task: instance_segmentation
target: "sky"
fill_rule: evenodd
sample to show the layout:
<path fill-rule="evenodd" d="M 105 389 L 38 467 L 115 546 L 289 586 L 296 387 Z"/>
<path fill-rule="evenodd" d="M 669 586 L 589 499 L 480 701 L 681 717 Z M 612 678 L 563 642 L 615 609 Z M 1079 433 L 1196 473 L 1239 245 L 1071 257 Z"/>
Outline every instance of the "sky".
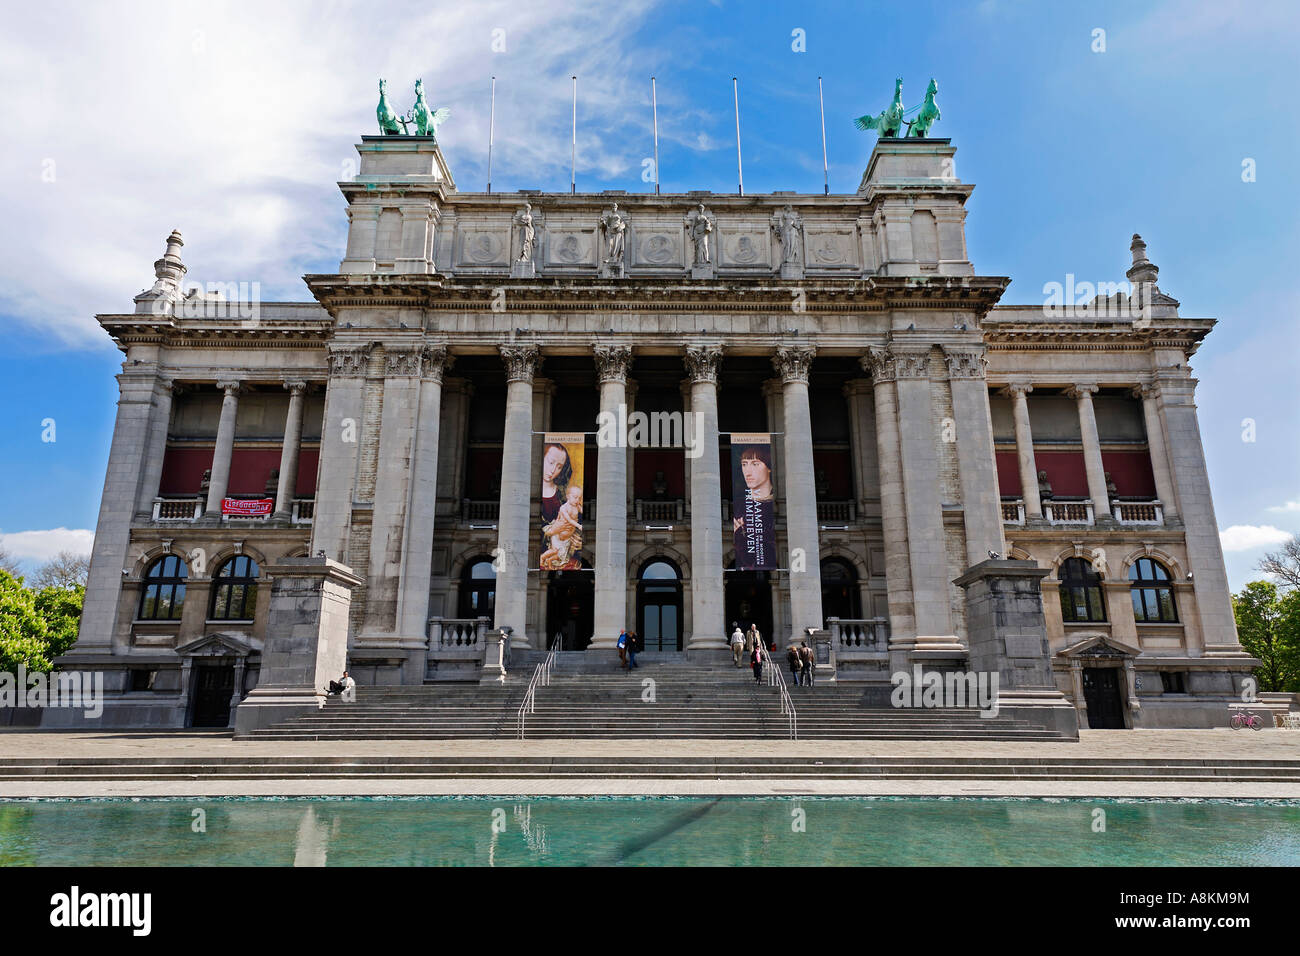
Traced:
<path fill-rule="evenodd" d="M 298 3 L 146 2 L 16 4 L 10 1 L 0 39 L 0 126 L 10 133 L 0 159 L 7 228 L 0 232 L 0 422 L 0 544 L 30 566 L 64 549 L 89 550 L 114 421 L 121 356 L 93 315 L 130 311 L 173 227 L 183 232 L 189 281 L 259 283 L 263 300 L 308 300 L 302 274 L 337 271 L 347 225 L 336 184 L 355 168 L 357 136 L 374 132 L 378 77 L 387 79 L 399 110 L 421 77 L 431 106 L 452 109 L 438 137 L 459 188 L 480 191 L 486 184 L 490 77 L 497 77 L 493 190 L 566 189 L 570 171 L 571 75 L 578 75 L 577 188 L 652 191 L 643 174 L 652 155 L 650 76 L 656 76 L 662 191 L 736 190 L 736 139 L 731 77 L 738 77 L 745 190 L 820 192 L 823 181 L 817 78 L 823 78 L 830 191 L 855 191 L 876 136 L 855 130 L 851 117 L 884 109 L 900 76 L 909 108 L 934 76 L 943 117 L 933 130 L 957 146 L 957 177 L 975 185 L 967 221 L 968 248 L 978 274 L 1013 278 L 1003 302 L 1040 304 L 1047 282 L 1123 280 L 1131 234 L 1142 233 L 1164 291 L 1181 300 L 1183 316 L 1218 318 L 1219 324 L 1192 360 L 1202 434 L 1232 588 L 1259 577 L 1255 564 L 1300 528 L 1300 419 L 1296 368 L 1300 226 L 1288 177 L 1297 167 L 1300 12 L 1287 2 L 1058 4 L 992 0 L 971 3 L 539 2 Z"/>

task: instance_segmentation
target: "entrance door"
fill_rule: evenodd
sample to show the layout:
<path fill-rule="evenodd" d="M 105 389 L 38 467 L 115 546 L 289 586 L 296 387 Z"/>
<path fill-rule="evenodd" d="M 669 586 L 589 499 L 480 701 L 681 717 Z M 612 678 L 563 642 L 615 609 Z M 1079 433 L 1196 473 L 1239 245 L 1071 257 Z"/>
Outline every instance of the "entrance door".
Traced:
<path fill-rule="evenodd" d="M 548 588 L 546 639 L 547 649 L 558 646 L 563 651 L 584 650 L 591 642 L 594 631 L 594 573 L 584 570 L 550 572 Z M 617 638 L 616 634 L 609 637 Z"/>
<path fill-rule="evenodd" d="M 773 623 L 771 586 L 768 571 L 735 571 L 729 570 L 724 576 L 725 608 L 724 626 L 729 638 L 732 622 L 738 622 L 742 631 L 746 631 L 751 623 L 756 624 L 765 642 L 770 648 L 774 639 L 772 632 Z"/>
<path fill-rule="evenodd" d="M 1089 729 L 1124 729 L 1125 725 L 1123 715 L 1117 668 L 1084 668 L 1082 681 L 1088 714 Z"/>
<path fill-rule="evenodd" d="M 682 590 L 679 573 L 676 566 L 666 560 L 652 560 L 642 569 L 637 591 L 637 631 L 645 651 L 682 651 Z"/>
<path fill-rule="evenodd" d="M 234 690 L 234 665 L 201 665 L 196 667 L 194 709 L 191 723 L 192 727 L 228 727 L 230 719 L 230 705 Z"/>

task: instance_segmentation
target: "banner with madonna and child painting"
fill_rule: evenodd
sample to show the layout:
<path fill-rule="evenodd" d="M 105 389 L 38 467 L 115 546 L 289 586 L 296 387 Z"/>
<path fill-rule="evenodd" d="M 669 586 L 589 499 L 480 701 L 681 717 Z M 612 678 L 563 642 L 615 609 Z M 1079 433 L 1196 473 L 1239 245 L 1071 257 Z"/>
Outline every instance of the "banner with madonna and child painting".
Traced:
<path fill-rule="evenodd" d="M 778 568 L 775 535 L 775 487 L 772 460 L 772 435 L 768 433 L 731 433 L 731 453 L 733 498 L 732 507 L 735 550 L 735 569 L 774 570 Z"/>
<path fill-rule="evenodd" d="M 541 461 L 541 549 L 538 567 L 544 571 L 572 570 L 582 568 L 580 554 L 582 547 L 583 480 L 585 437 L 584 433 L 545 433 Z"/>

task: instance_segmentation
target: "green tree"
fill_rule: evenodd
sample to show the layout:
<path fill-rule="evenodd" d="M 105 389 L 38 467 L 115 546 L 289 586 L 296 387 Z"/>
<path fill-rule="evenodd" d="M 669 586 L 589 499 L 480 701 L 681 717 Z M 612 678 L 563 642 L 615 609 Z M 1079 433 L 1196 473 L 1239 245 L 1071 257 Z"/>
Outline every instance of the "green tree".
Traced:
<path fill-rule="evenodd" d="M 1247 584 L 1239 594 L 1232 596 L 1238 632 L 1243 648 L 1262 661 L 1255 671 L 1259 691 L 1270 692 L 1300 690 L 1300 589 L 1279 595 L 1277 585 L 1267 581 L 1255 581 Z"/>
<path fill-rule="evenodd" d="M 55 658 L 70 648 L 75 641 L 85 590 L 83 586 L 44 588 L 38 591 L 24 586 L 23 580 L 0 568 L 0 671 L 16 672 L 21 663 L 30 672 L 51 670 Z"/>

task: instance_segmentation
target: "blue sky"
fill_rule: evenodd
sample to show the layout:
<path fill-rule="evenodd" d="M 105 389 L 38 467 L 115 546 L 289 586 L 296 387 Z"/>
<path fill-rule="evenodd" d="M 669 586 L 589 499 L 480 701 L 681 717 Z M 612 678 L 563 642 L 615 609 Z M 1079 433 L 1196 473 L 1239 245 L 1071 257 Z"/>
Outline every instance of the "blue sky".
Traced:
<path fill-rule="evenodd" d="M 1141 233 L 1183 315 L 1221 320 L 1195 359 L 1201 425 L 1232 586 L 1248 581 L 1264 547 L 1300 529 L 1300 427 L 1295 386 L 1300 298 L 1294 276 L 1300 241 L 1289 174 L 1297 167 L 1300 16 L 1286 3 L 1251 4 L 1109 3 L 1075 5 L 987 0 L 981 3 L 478 3 L 340 4 L 142 3 L 86 7 L 54 2 L 13 10 L 0 45 L 0 123 L 19 132 L 0 159 L 10 224 L 0 241 L 0 393 L 12 413 L 0 419 L 0 543 L 29 561 L 84 539 L 94 526 L 113 421 L 120 355 L 93 321 L 95 312 L 129 311 L 172 227 L 184 232 L 190 280 L 260 282 L 265 299 L 308 299 L 298 276 L 337 268 L 346 227 L 337 187 L 359 134 L 373 131 L 376 78 L 384 75 L 403 110 L 415 77 L 423 77 L 431 104 L 453 109 L 439 137 L 460 188 L 484 188 L 490 75 L 498 76 L 493 188 L 565 189 L 569 179 L 570 74 L 579 74 L 578 189 L 650 190 L 640 177 L 651 148 L 649 76 L 657 76 L 662 189 L 734 191 L 736 182 L 731 76 L 739 76 L 745 190 L 820 192 L 822 181 L 817 76 L 824 80 L 831 191 L 855 190 L 875 137 L 853 129 L 851 117 L 884 108 L 900 75 L 907 105 L 919 103 L 929 77 L 938 79 L 943 120 L 933 130 L 958 146 L 957 175 L 976 186 L 967 223 L 970 254 L 979 273 L 1013 277 L 1004 302 L 1040 303 L 1046 282 L 1121 280 L 1133 231 Z M 56 442 L 41 441 L 46 418 L 55 419 Z M 1255 421 L 1255 442 L 1242 441 L 1244 418 Z M 1242 182 L 1246 160 L 1254 160 L 1255 182 Z"/>

